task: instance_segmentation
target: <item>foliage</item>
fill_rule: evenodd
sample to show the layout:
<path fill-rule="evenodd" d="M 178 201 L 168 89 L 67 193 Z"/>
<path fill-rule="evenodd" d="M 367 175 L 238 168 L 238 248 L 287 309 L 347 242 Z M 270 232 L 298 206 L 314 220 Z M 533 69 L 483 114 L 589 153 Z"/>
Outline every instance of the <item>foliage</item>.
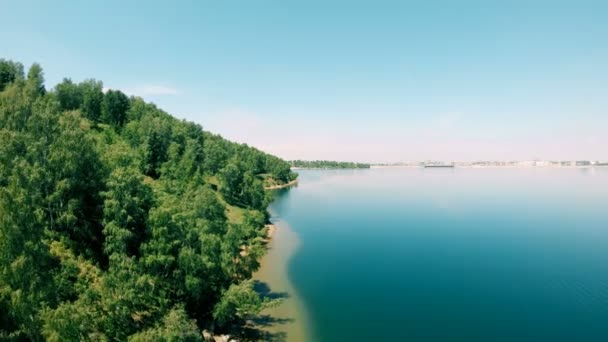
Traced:
<path fill-rule="evenodd" d="M 183 342 L 181 341 L 189 342 L 202 341 L 202 336 L 193 320 L 189 319 L 187 313 L 183 308 L 179 307 L 171 310 L 165 315 L 160 323 L 154 327 L 133 335 L 129 339 L 129 341 L 136 342 L 158 341 L 163 342 Z"/>
<path fill-rule="evenodd" d="M 233 284 L 226 290 L 221 299 L 216 305 L 213 312 L 213 316 L 219 325 L 224 325 L 232 321 L 236 317 L 243 320 L 256 315 L 261 311 L 276 304 L 276 301 L 265 299 L 261 299 L 253 287 L 253 281 L 248 280 L 238 284 Z"/>
<path fill-rule="evenodd" d="M 260 299 L 248 280 L 259 265 L 259 258 L 264 252 L 264 227 L 269 199 L 263 188 L 263 180 L 269 178 L 278 183 L 290 181 L 296 177 L 287 162 L 246 145 L 233 143 L 203 130 L 200 125 L 178 120 L 139 98 L 130 98 L 117 90 L 102 91 L 102 82 L 92 80 L 75 83 L 67 78 L 51 90 L 45 88 L 42 68 L 37 63 L 31 66 L 26 77 L 20 63 L 0 59 L 0 339 L 61 341 L 66 340 L 201 340 L 201 328 L 216 326 L 227 327 L 257 312 L 268 303 Z"/>
<path fill-rule="evenodd" d="M 82 103 L 80 104 L 80 108 L 84 117 L 88 118 L 92 123 L 96 123 L 100 120 L 102 103 L 103 101 L 104 95 L 102 91 L 103 86 L 101 82 L 91 79 L 83 82 L 79 85 L 80 90 L 82 94 Z"/>
<path fill-rule="evenodd" d="M 24 79 L 24 72 L 23 66 L 21 63 L 10 61 L 11 60 L 0 59 L 0 91 L 4 90 L 7 85 L 16 81 Z"/>
<path fill-rule="evenodd" d="M 101 112 L 101 121 L 105 123 L 109 124 L 115 127 L 122 127 L 126 120 L 126 116 L 130 105 L 129 98 L 125 94 L 118 90 L 108 90 L 103 97 Z"/>

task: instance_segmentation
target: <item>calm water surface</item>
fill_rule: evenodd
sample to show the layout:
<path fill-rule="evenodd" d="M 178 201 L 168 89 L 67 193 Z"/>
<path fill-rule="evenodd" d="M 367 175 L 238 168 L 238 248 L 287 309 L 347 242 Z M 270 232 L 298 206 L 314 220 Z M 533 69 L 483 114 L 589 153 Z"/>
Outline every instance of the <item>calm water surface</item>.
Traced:
<path fill-rule="evenodd" d="M 300 246 L 288 262 L 288 276 L 306 308 L 310 341 L 398 340 L 417 341 L 608 341 L 608 169 L 394 169 L 328 171 L 300 171 L 299 187 L 280 193 L 272 208 L 278 218 L 287 222 L 299 237 Z"/>

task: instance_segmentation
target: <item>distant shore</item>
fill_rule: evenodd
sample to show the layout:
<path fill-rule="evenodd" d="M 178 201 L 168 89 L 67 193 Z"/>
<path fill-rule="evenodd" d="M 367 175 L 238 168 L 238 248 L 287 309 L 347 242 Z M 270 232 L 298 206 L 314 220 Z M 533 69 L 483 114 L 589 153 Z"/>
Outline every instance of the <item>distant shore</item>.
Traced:
<path fill-rule="evenodd" d="M 520 169 L 529 169 L 533 168 L 544 169 L 580 169 L 603 168 L 608 168 L 608 166 L 604 165 L 575 166 L 557 166 L 553 165 L 539 166 L 510 165 L 509 165 L 454 165 L 453 168 L 491 168 Z M 419 168 L 423 169 L 425 167 L 421 165 L 373 165 L 369 168 L 373 169 L 396 168 Z"/>
<path fill-rule="evenodd" d="M 291 167 L 291 170 L 364 170 L 372 168 L 370 167 L 372 166 L 368 167 L 319 167 Z"/>

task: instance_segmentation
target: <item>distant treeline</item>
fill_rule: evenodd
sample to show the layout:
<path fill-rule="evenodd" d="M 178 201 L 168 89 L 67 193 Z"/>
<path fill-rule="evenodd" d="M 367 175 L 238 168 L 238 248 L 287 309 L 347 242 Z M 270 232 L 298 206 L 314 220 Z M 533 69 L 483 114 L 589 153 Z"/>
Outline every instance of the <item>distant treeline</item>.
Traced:
<path fill-rule="evenodd" d="M 100 81 L 88 80 L 77 83 L 67 79 L 47 91 L 41 66 L 34 63 L 26 74 L 21 63 L 0 59 L 0 340 L 21 341 L 201 341 L 203 328 L 229 332 L 276 301 L 260 297 L 253 287 L 251 276 L 260 266 L 259 261 L 265 250 L 267 207 L 272 195 L 264 190 L 265 182 L 284 184 L 296 179 L 289 163 L 244 144 L 237 144 L 203 130 L 200 125 L 177 119 L 141 98 L 128 96 L 118 90 L 104 91 Z"/>
<path fill-rule="evenodd" d="M 293 167 L 302 168 L 310 168 L 333 169 L 365 169 L 370 168 L 370 164 L 363 163 L 345 162 L 332 161 L 322 160 L 309 161 L 299 160 L 294 160 L 289 162 Z"/>

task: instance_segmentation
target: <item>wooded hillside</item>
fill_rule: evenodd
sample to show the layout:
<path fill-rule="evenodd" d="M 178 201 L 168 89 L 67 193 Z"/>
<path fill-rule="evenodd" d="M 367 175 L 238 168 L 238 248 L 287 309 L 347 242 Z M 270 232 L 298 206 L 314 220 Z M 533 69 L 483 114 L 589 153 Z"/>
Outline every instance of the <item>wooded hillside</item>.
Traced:
<path fill-rule="evenodd" d="M 292 181 L 296 176 L 285 161 L 248 146 L 234 143 L 205 131 L 197 124 L 179 120 L 140 98 L 129 97 L 117 90 L 103 91 L 101 81 L 91 80 L 75 83 L 67 79 L 48 91 L 45 87 L 42 68 L 37 64 L 32 65 L 26 75 L 20 63 L 0 59 L 0 339 L 31 340 L 200 340 L 202 328 L 227 329 L 270 304 L 254 292 L 250 278 L 264 250 L 266 211 L 271 195 L 263 190 L 265 178 L 279 183 Z"/>

